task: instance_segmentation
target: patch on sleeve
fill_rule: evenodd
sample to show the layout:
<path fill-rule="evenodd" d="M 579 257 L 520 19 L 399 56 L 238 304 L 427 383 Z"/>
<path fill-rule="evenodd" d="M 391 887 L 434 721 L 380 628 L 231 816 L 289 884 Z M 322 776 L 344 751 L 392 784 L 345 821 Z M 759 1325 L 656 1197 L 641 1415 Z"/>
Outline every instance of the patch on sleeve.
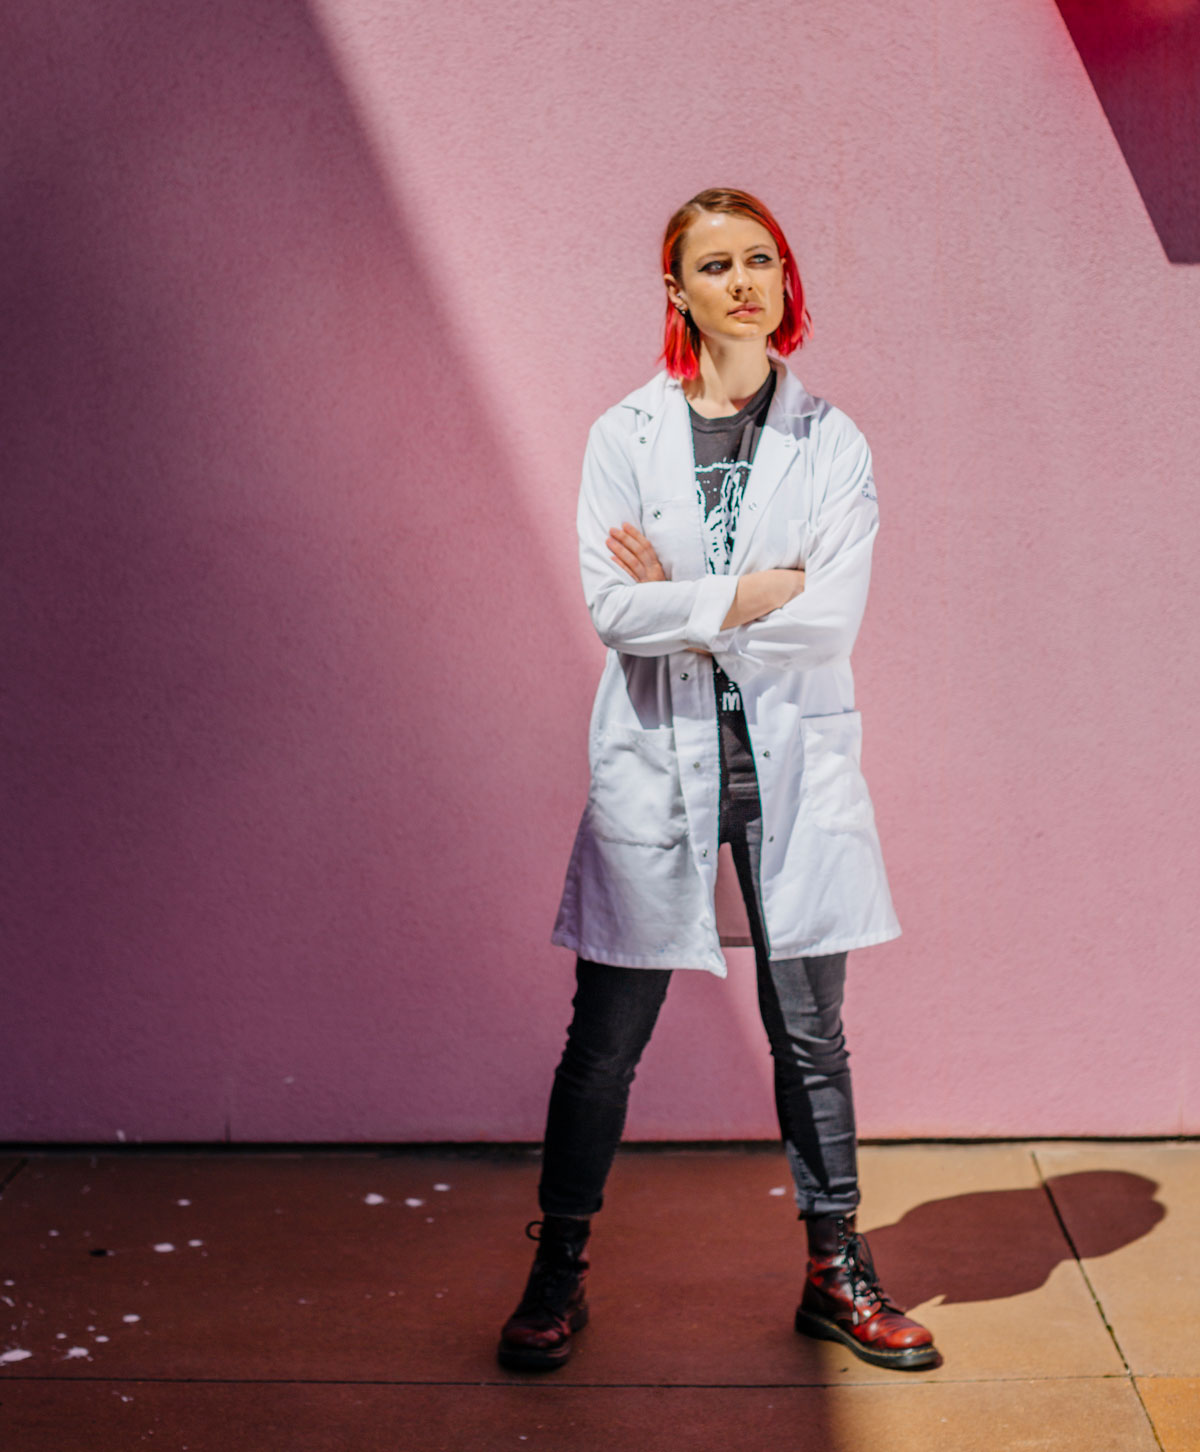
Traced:
<path fill-rule="evenodd" d="M 863 497 L 872 501 L 877 501 L 877 497 L 872 474 L 868 473 L 863 482 L 861 492 Z"/>

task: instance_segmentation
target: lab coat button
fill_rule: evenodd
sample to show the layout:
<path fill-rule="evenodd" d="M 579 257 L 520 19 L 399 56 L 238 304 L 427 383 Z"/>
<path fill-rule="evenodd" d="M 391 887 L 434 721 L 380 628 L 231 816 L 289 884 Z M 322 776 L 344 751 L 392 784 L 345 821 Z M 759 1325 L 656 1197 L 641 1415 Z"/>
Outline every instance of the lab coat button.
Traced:
<path fill-rule="evenodd" d="M 696 771 L 701 769 L 701 762 L 697 761 L 693 763 L 693 767 Z"/>
<path fill-rule="evenodd" d="M 765 749 L 762 754 L 765 758 L 769 758 L 771 754 L 769 749 Z"/>
<path fill-rule="evenodd" d="M 646 436 L 642 435 L 643 436 L 639 436 L 638 442 L 644 444 L 646 441 Z"/>
<path fill-rule="evenodd" d="M 689 680 L 689 673 L 685 671 L 681 673 L 680 679 L 684 681 Z"/>
<path fill-rule="evenodd" d="M 652 511 L 653 518 L 657 519 L 661 518 L 662 511 L 660 509 L 656 509 Z"/>
<path fill-rule="evenodd" d="M 703 848 L 701 854 L 702 858 L 707 858 L 708 854 L 708 848 Z"/>

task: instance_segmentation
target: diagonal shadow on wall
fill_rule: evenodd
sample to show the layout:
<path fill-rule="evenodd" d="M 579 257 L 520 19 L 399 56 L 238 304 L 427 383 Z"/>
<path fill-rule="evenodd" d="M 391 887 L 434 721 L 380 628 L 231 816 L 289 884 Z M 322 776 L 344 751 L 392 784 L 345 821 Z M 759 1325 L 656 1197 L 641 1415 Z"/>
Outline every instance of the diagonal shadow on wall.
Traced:
<path fill-rule="evenodd" d="M 8 590 L 4 748 L 7 991 L 0 1070 L 6 1134 L 80 1140 L 128 1134 L 153 1139 L 396 1137 L 457 1107 L 469 1124 L 476 1081 L 505 1094 L 531 1037 L 522 982 L 506 965 L 545 962 L 557 884 L 531 844 L 558 839 L 557 881 L 572 830 L 554 758 L 562 718 L 584 719 L 592 672 L 574 660 L 551 564 L 511 541 L 531 539 L 505 438 L 488 419 L 452 339 L 442 300 L 472 243 L 457 238 L 440 278 L 425 275 L 409 236 L 421 223 L 392 199 L 304 3 L 222 0 L 199 7 L 61 1 L 5 18 L 0 113 L 8 119 L 0 239 L 0 437 L 6 441 L 0 528 Z"/>
<path fill-rule="evenodd" d="M 1200 0 L 1057 0 L 1060 10 L 1169 260 L 1174 263 L 1200 263 Z"/>

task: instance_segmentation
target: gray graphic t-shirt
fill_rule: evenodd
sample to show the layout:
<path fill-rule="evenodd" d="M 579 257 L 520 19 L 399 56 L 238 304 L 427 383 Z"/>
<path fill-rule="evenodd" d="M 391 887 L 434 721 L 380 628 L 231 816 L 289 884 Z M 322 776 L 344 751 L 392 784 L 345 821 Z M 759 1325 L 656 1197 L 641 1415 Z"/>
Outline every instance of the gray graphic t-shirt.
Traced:
<path fill-rule="evenodd" d="M 706 567 L 710 573 L 727 574 L 740 510 L 755 451 L 776 385 L 773 368 L 762 386 L 736 415 L 708 419 L 690 409 L 697 494 L 706 548 Z M 719 715 L 723 766 L 729 771 L 730 789 L 735 795 L 757 791 L 746 723 L 738 687 L 714 662 L 714 680 Z"/>

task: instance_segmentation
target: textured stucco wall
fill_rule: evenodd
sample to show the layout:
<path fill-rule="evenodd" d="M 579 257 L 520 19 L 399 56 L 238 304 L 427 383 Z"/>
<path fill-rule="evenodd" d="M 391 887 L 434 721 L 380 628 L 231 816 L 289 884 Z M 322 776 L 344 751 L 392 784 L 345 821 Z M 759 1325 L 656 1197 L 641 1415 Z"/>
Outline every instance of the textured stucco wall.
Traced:
<path fill-rule="evenodd" d="M 579 598 L 573 508 L 586 425 L 655 368 L 659 230 L 672 207 L 705 184 L 745 185 L 774 206 L 800 254 L 818 334 L 793 367 L 857 419 L 873 445 L 883 521 L 871 601 L 856 657 L 868 771 L 904 937 L 852 956 L 848 1017 L 864 1135 L 1137 1134 L 1199 1132 L 1196 795 L 1200 777 L 1195 590 L 1200 268 L 1170 262 L 1132 169 L 1169 156 L 1188 97 L 1163 91 L 1155 114 L 1122 109 L 1120 48 L 1108 36 L 1095 83 L 1053 0 L 759 0 L 728 13 L 636 4 L 231 0 L 110 6 L 46 0 L 2 21 L 3 203 L 1 213 L 4 887 L 0 1137 L 64 1139 L 536 1139 L 572 993 L 571 960 L 547 939 L 585 784 L 585 721 L 602 656 Z M 746 952 L 725 981 L 678 974 L 634 1094 L 633 1137 L 772 1135 L 769 1066 Z M 1189 0 L 1113 6 L 1129 33 L 1196 25 Z M 1141 137 L 1142 152 L 1118 138 L 1104 105 Z"/>

